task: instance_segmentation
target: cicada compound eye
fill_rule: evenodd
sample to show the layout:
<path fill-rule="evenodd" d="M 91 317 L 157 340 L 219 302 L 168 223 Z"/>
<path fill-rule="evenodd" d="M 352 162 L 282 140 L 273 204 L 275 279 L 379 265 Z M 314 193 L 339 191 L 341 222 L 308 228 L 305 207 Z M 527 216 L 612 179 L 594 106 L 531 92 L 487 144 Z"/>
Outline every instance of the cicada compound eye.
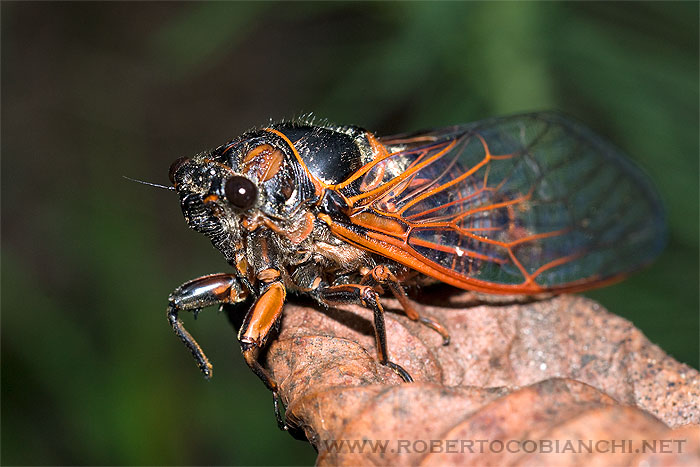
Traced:
<path fill-rule="evenodd" d="M 257 188 L 255 184 L 246 177 L 235 175 L 227 180 L 225 186 L 225 194 L 228 201 L 235 206 L 241 209 L 247 209 L 254 205 L 257 197 Z"/>
<path fill-rule="evenodd" d="M 177 159 L 171 164 L 171 165 L 169 169 L 169 179 L 173 185 L 175 182 L 175 175 L 178 169 L 190 160 L 189 159 L 188 157 L 181 157 Z"/>

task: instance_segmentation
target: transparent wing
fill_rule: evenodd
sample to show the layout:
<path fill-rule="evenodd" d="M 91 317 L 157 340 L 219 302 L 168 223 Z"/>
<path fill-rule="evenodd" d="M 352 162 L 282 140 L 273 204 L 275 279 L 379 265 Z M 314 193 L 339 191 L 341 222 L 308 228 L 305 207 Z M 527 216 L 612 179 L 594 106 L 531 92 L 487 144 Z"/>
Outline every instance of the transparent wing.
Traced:
<path fill-rule="evenodd" d="M 497 119 L 425 133 L 379 139 L 387 150 L 338 187 L 353 206 L 350 220 L 364 235 L 391 245 L 401 255 L 384 254 L 434 277 L 462 287 L 505 293 L 534 293 L 539 291 L 584 289 L 622 276 L 650 262 L 662 250 L 665 240 L 665 227 L 662 204 L 648 178 L 615 148 L 578 123 L 554 113 L 539 113 Z"/>

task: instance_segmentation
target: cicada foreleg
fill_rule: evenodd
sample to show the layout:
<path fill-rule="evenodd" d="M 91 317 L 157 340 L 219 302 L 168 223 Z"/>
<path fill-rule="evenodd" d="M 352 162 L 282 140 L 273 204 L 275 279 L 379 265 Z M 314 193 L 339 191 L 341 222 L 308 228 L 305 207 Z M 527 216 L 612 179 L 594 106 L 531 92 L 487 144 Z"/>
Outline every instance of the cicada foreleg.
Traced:
<path fill-rule="evenodd" d="M 390 361 L 388 358 L 385 325 L 384 311 L 379 299 L 378 293 L 371 287 L 359 284 L 345 284 L 320 288 L 317 292 L 318 299 L 324 303 L 329 305 L 350 304 L 357 304 L 372 309 L 374 316 L 374 327 L 376 344 L 379 362 L 384 365 L 390 368 L 402 378 L 406 382 L 414 382 L 409 373 L 399 365 Z"/>
<path fill-rule="evenodd" d="M 205 276 L 189 281 L 177 288 L 169 297 L 167 312 L 167 318 L 175 333 L 191 352 L 204 376 L 208 379 L 212 376 L 212 366 L 201 347 L 186 329 L 178 316 L 180 311 L 190 311 L 197 315 L 202 308 L 213 305 L 228 303 L 238 303 L 244 301 L 249 293 L 241 285 L 235 275 L 221 273 Z"/>
<path fill-rule="evenodd" d="M 449 345 L 450 339 L 448 330 L 439 322 L 429 317 L 421 316 L 410 301 L 395 274 L 385 265 L 378 265 L 365 275 L 361 281 L 364 284 L 376 284 L 382 286 L 387 286 L 391 292 L 401 305 L 408 318 L 421 323 L 437 332 L 443 339 L 443 345 Z"/>

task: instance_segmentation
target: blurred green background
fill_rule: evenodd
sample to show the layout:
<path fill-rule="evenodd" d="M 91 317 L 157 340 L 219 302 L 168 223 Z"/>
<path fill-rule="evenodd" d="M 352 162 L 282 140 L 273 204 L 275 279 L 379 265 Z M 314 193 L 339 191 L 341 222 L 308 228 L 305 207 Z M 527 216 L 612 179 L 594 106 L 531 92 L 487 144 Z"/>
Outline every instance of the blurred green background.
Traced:
<path fill-rule="evenodd" d="M 191 328 L 215 364 L 216 378 L 205 383 L 189 355 L 165 323 L 166 296 L 180 283 L 206 273 L 227 271 L 226 264 L 207 239 L 187 229 L 174 193 L 127 182 L 121 175 L 167 184 L 167 170 L 173 159 L 219 145 L 255 125 L 308 111 L 342 124 L 357 124 L 384 134 L 454 124 L 527 110 L 558 109 L 577 117 L 627 151 L 654 178 L 668 207 L 669 246 L 657 263 L 623 283 L 590 294 L 614 312 L 630 319 L 652 340 L 681 361 L 698 366 L 698 3 L 282 3 L 2 3 L 2 464 L 309 464 L 316 458 L 312 447 L 276 430 L 270 394 L 244 364 L 234 335 L 223 317 L 207 311 Z"/>

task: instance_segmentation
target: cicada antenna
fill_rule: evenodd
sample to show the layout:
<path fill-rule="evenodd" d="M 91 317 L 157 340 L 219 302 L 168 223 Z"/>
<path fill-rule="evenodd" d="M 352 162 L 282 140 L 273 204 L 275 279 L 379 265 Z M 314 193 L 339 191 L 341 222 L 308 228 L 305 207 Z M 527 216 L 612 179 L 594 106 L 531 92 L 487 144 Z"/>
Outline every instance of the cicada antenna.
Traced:
<path fill-rule="evenodd" d="M 172 186 L 167 186 L 149 182 L 144 181 L 136 179 L 126 176 L 123 175 L 122 177 L 128 180 L 142 184 L 155 187 L 173 191 L 176 189 Z"/>

